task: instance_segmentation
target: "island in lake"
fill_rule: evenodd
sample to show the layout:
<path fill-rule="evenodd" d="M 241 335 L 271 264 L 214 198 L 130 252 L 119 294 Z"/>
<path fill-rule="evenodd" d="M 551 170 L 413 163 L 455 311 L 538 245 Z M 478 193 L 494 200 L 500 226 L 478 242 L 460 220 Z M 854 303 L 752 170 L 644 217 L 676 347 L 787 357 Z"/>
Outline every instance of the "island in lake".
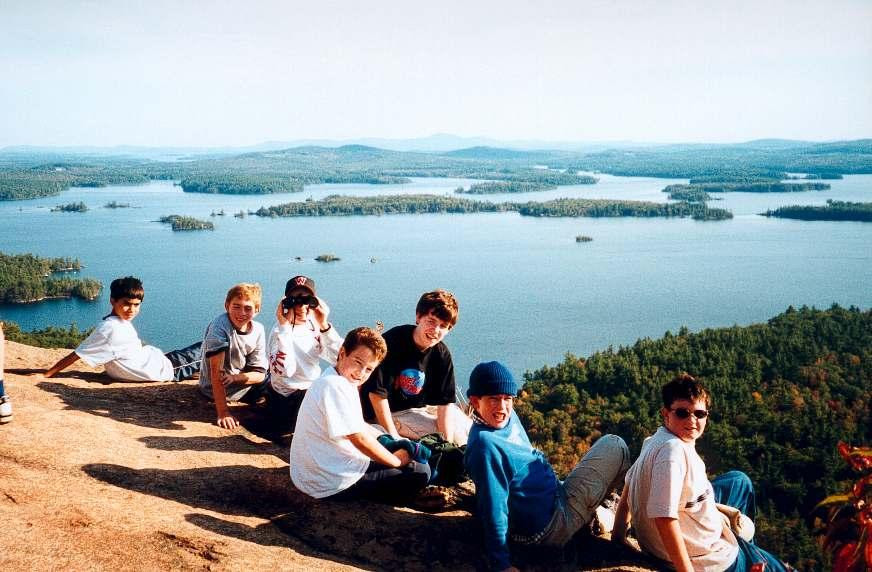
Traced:
<path fill-rule="evenodd" d="M 795 219 L 809 221 L 849 221 L 872 222 L 872 203 L 840 201 L 829 199 L 825 206 L 804 206 L 798 205 L 781 207 L 761 213 L 764 216 L 771 217 Z"/>
<path fill-rule="evenodd" d="M 508 202 L 499 203 L 458 198 L 447 196 L 421 194 L 365 197 L 331 195 L 319 200 L 284 203 L 258 209 L 255 214 L 262 217 L 335 216 L 407 214 L 518 212 L 521 216 L 544 217 L 691 217 L 696 220 L 723 220 L 732 218 L 732 213 L 725 209 L 709 208 L 703 203 L 691 203 L 687 202 L 665 203 L 600 199 L 556 199 L 551 201 L 518 203 Z"/>
<path fill-rule="evenodd" d="M 88 208 L 85 203 L 80 201 L 81 202 L 76 202 L 70 203 L 63 205 L 58 205 L 50 209 L 52 213 L 53 212 L 86 212 Z"/>
<path fill-rule="evenodd" d="M 213 222 L 200 220 L 193 217 L 177 215 L 169 215 L 160 218 L 158 222 L 170 224 L 173 231 L 213 230 L 214 230 L 214 226 Z"/>

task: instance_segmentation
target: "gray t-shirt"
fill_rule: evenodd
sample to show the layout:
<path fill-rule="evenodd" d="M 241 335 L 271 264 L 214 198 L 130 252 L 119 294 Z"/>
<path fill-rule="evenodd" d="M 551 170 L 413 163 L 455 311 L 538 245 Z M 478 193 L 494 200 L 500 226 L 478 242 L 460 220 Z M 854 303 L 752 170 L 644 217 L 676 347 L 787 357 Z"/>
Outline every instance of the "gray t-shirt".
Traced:
<path fill-rule="evenodd" d="M 208 397 L 213 398 L 208 357 L 221 352 L 225 353 L 221 371 L 233 375 L 243 372 L 265 372 L 268 365 L 265 350 L 265 333 L 262 324 L 252 320 L 250 332 L 244 333 L 236 330 L 229 318 L 228 314 L 224 313 L 213 320 L 206 329 L 202 346 L 203 356 L 200 373 L 199 386 L 201 392 Z M 241 384 L 229 384 L 225 388 L 228 401 L 238 401 L 253 386 Z"/>

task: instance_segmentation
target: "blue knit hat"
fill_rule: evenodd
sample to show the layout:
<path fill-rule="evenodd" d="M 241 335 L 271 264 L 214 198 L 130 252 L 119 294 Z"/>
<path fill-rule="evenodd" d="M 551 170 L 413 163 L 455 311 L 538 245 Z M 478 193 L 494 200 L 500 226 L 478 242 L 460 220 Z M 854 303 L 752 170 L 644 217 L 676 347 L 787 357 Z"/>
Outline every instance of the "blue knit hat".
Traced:
<path fill-rule="evenodd" d="M 470 397 L 474 396 L 478 397 L 490 395 L 509 395 L 516 396 L 518 389 L 517 384 L 512 374 L 505 365 L 495 361 L 483 362 L 477 365 L 470 374 L 469 387 L 467 391 L 467 396 Z"/>

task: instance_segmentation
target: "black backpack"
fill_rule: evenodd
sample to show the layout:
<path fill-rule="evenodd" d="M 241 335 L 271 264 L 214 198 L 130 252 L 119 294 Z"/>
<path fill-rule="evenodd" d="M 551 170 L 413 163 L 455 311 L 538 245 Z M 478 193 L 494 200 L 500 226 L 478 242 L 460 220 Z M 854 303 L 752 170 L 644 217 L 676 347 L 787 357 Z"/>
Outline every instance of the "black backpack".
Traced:
<path fill-rule="evenodd" d="M 429 433 L 418 441 L 429 448 L 432 452 L 429 462 L 431 473 L 430 485 L 453 486 L 467 479 L 464 463 L 464 455 L 467 445 L 459 446 L 446 440 L 441 433 Z"/>

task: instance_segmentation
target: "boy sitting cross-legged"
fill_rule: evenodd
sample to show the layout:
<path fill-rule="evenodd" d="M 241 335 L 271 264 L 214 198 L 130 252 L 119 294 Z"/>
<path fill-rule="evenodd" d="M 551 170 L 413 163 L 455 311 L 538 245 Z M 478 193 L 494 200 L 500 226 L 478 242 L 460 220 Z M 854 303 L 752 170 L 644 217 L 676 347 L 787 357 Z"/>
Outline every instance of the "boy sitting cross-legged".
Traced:
<path fill-rule="evenodd" d="M 153 346 L 143 344 L 131 322 L 139 314 L 144 297 L 144 289 L 141 281 L 133 276 L 114 279 L 110 285 L 110 302 L 112 310 L 97 326 L 93 332 L 72 352 L 60 360 L 44 373 L 44 377 L 51 378 L 80 359 L 92 367 L 103 365 L 108 376 L 116 381 L 178 381 L 191 378 L 200 368 L 200 342 L 182 349 L 165 353 Z"/>
<path fill-rule="evenodd" d="M 364 422 L 358 390 L 387 352 L 385 341 L 375 330 L 363 327 L 348 332 L 339 351 L 335 368 L 327 369 L 306 393 L 301 405 L 290 450 L 290 473 L 292 482 L 301 491 L 314 498 L 337 497 L 370 497 L 388 501 L 407 501 L 413 494 L 427 485 L 430 477 L 429 464 L 412 460 L 406 449 L 391 453 L 377 441 L 378 432 Z"/>
<path fill-rule="evenodd" d="M 206 329 L 202 346 L 203 358 L 200 374 L 199 389 L 206 396 L 214 399 L 217 418 L 216 423 L 222 428 L 233 429 L 240 424 L 230 413 L 227 405 L 227 401 L 239 401 L 251 403 L 260 397 L 260 388 L 252 386 L 260 385 L 264 379 L 267 366 L 265 350 L 265 335 L 263 325 L 253 320 L 261 309 L 262 291 L 259 284 L 242 283 L 234 286 L 228 291 L 225 300 L 225 312 L 214 319 Z"/>

